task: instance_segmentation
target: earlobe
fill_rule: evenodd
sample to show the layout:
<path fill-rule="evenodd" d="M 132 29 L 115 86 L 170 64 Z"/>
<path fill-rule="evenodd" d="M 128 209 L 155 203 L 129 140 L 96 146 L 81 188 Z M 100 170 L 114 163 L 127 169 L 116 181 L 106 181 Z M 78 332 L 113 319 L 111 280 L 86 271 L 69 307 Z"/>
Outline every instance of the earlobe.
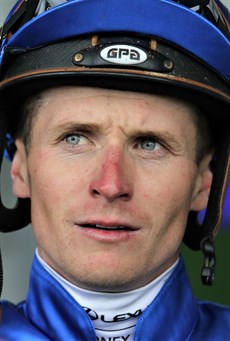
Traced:
<path fill-rule="evenodd" d="M 208 203 L 209 195 L 211 187 L 213 175 L 210 169 L 210 163 L 212 159 L 212 153 L 211 153 L 204 157 L 199 166 L 198 172 L 194 189 L 193 194 L 191 206 L 191 210 L 196 211 L 200 211 L 206 208 Z"/>
<path fill-rule="evenodd" d="M 30 190 L 28 173 L 27 162 L 27 156 L 24 144 L 21 140 L 17 139 L 15 142 L 17 149 L 13 158 L 11 168 L 11 173 L 12 185 L 13 191 L 16 196 L 20 198 L 29 198 L 30 196 Z"/>

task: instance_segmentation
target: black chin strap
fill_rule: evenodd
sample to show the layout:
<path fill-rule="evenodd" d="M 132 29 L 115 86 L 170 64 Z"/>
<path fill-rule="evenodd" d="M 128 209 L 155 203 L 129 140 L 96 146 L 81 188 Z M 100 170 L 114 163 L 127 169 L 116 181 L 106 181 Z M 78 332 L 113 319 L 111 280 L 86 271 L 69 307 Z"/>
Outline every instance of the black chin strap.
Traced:
<path fill-rule="evenodd" d="M 9 209 L 3 206 L 2 202 L 0 197 L 0 231 L 3 232 L 9 232 L 13 231 L 18 230 L 26 226 L 30 223 L 30 200 L 28 199 L 18 199 L 17 205 L 13 209 Z M 1 297 L 3 282 L 3 270 L 1 252 L 1 247 L 0 250 L 0 297 Z"/>
<path fill-rule="evenodd" d="M 31 220 L 30 213 L 30 199 L 18 199 L 17 203 L 15 207 L 11 209 L 7 208 L 3 205 L 1 197 L 1 192 L 0 195 L 0 232 L 9 232 L 21 229 L 29 224 Z M 0 137 L 6 136 L 6 127 L 5 122 L 3 116 L 5 115 L 0 115 Z M 3 158 L 5 147 L 5 142 L 4 138 L 0 138 L 0 165 L 2 165 Z M 1 297 L 3 278 L 3 270 L 2 266 L 1 249 L 0 252 L 0 295 Z"/>
<path fill-rule="evenodd" d="M 216 152 L 216 166 L 213 175 L 212 185 L 205 217 L 201 225 L 198 221 L 198 212 L 190 212 L 184 237 L 184 241 L 187 246 L 194 250 L 198 250 L 201 249 L 204 255 L 204 264 L 202 270 L 201 277 L 203 284 L 211 285 L 213 283 L 214 277 L 216 259 L 214 245 L 214 239 L 217 234 L 221 224 L 224 203 L 224 199 L 227 187 L 230 170 L 230 127 L 226 124 L 225 130 L 223 129 Z"/>
<path fill-rule="evenodd" d="M 17 230 L 22 228 L 26 226 L 31 222 L 30 211 L 30 199 L 18 199 L 16 204 L 14 208 L 7 208 L 3 205 L 1 197 L 1 192 L 0 195 L 0 232 L 9 232 Z M 0 137 L 6 136 L 6 125 L 4 119 L 4 115 L 1 115 L 0 120 Z M 5 139 L 0 138 L 0 164 L 2 165 L 3 158 L 4 152 L 6 146 Z"/>

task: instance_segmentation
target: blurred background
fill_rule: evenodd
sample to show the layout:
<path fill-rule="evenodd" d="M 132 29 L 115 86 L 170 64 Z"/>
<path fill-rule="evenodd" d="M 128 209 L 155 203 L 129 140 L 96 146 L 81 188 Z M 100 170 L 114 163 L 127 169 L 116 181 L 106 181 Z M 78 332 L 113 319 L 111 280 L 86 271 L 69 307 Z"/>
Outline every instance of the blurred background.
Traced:
<path fill-rule="evenodd" d="M 183 245 L 182 251 L 192 284 L 195 295 L 200 298 L 214 301 L 225 304 L 230 305 L 230 186 L 227 193 L 227 199 L 224 210 L 224 217 L 221 230 L 216 240 L 216 247 L 217 261 L 216 278 L 213 287 L 202 286 L 200 278 L 200 274 L 203 261 L 203 257 L 201 253 L 192 251 Z M 4 274 L 4 282 L 2 298 L 10 301 L 16 303 L 24 299 L 28 288 L 29 277 L 29 273 L 36 243 L 32 232 L 31 225 L 20 231 L 7 234 L 1 234 L 0 239 L 3 260 Z M 9 207 L 14 206 L 15 200 L 11 190 L 10 169 L 10 162 L 5 160 L 2 167 L 1 173 L 1 191 L 3 194 L 3 202 Z M 9 11 L 16 2 L 16 0 L 0 0 L 0 27 Z M 224 4 L 230 9 L 230 4 L 229 0 L 223 0 Z"/>

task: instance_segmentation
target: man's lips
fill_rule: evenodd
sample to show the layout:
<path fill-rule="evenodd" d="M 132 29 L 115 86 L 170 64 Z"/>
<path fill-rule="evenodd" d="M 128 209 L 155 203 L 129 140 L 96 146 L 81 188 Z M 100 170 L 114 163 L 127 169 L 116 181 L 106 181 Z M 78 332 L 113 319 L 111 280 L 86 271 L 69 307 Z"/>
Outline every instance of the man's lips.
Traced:
<path fill-rule="evenodd" d="M 134 231 L 139 230 L 139 228 L 135 226 L 128 224 L 125 223 L 125 224 L 118 222 L 120 223 L 100 223 L 85 222 L 83 223 L 78 223 L 76 224 L 82 228 L 88 229 L 92 229 L 108 231 Z"/>
<path fill-rule="evenodd" d="M 122 242 L 127 242 L 134 238 L 134 237 L 138 235 L 137 232 L 141 229 L 134 225 L 127 223 L 123 220 L 124 221 L 118 220 L 114 221 L 102 220 L 91 220 L 87 221 L 76 222 L 75 226 L 77 227 L 84 236 L 90 239 L 94 240 L 98 242 L 109 243 L 114 243 L 116 244 Z"/>

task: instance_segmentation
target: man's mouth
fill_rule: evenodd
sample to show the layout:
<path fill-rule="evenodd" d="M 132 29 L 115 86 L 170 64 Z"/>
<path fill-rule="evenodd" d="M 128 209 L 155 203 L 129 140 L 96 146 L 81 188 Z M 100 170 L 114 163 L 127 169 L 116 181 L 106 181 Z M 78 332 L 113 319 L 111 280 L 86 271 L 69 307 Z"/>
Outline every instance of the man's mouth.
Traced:
<path fill-rule="evenodd" d="M 126 225 L 122 225 L 114 226 L 112 225 L 110 226 L 98 224 L 79 224 L 80 227 L 85 228 L 89 228 L 101 230 L 110 231 L 133 231 L 137 229 Z"/>
<path fill-rule="evenodd" d="M 138 236 L 137 232 L 141 229 L 133 225 L 120 220 L 121 221 L 109 221 L 95 220 L 93 221 L 81 221 L 76 222 L 76 227 L 77 225 L 81 232 L 87 239 L 92 239 L 100 242 L 107 243 L 114 243 L 127 242 L 131 240 L 136 236 Z"/>

